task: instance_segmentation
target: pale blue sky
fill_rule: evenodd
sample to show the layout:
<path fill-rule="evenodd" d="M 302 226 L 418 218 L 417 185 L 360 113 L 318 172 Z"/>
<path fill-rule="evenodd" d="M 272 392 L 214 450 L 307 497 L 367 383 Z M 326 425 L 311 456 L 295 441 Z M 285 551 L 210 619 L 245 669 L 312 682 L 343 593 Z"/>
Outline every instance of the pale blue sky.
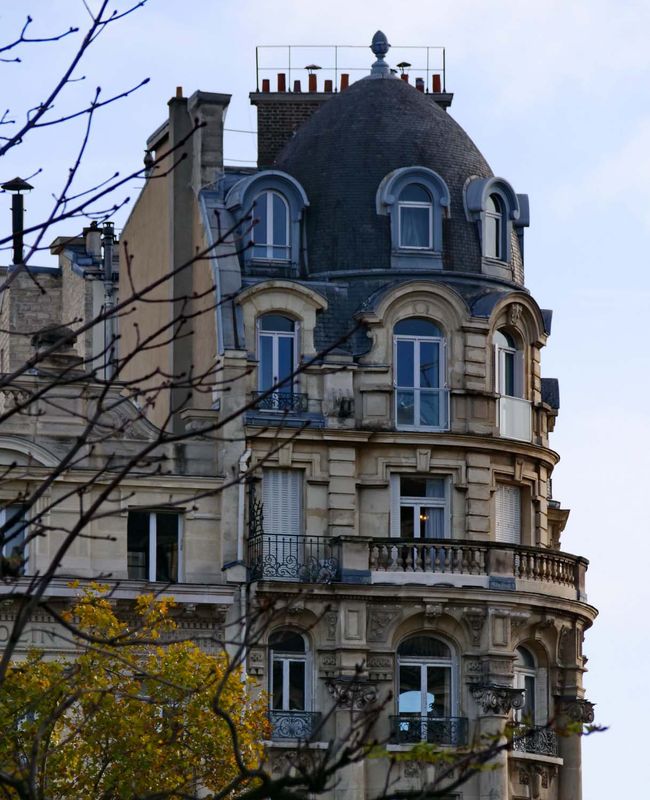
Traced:
<path fill-rule="evenodd" d="M 588 592 L 601 614 L 586 640 L 588 697 L 597 703 L 597 721 L 612 728 L 584 742 L 584 800 L 638 796 L 638 774 L 646 758 L 648 697 L 645 670 L 650 653 L 646 628 L 650 597 L 647 489 L 643 481 L 650 473 L 648 431 L 649 352 L 645 334 L 650 292 L 647 251 L 650 245 L 650 3 L 625 0 L 510 0 L 435 2 L 328 2 L 154 0 L 99 39 L 80 71 L 88 79 L 69 88 L 61 108 L 72 107 L 97 85 L 114 92 L 149 76 L 152 83 L 99 117 L 83 172 L 91 180 L 102 180 L 118 170 L 124 174 L 140 165 L 146 137 L 166 118 L 166 103 L 180 84 L 188 95 L 197 89 L 233 93 L 227 127 L 253 130 L 256 117 L 247 93 L 254 88 L 255 44 L 367 44 L 378 27 L 396 44 L 443 45 L 447 48 L 447 88 L 456 94 L 451 113 L 473 138 L 495 171 L 530 196 L 531 226 L 526 235 L 526 282 L 541 306 L 555 309 L 553 333 L 543 359 L 543 375 L 560 378 L 562 407 L 552 444 L 563 456 L 554 476 L 554 494 L 573 512 L 563 538 L 563 549 L 589 557 Z M 38 132 L 1 165 L 2 180 L 43 168 L 26 203 L 30 220 L 39 218 L 69 163 L 81 127 L 77 124 Z M 62 44 L 34 45 L 21 51 L 22 65 L 2 65 L 3 105 L 16 113 L 38 103 L 70 53 L 71 40 Z M 34 31 L 41 33 L 85 22 L 82 0 L 0 0 L 0 30 L 7 39 L 27 9 L 35 19 Z M 226 160 L 255 158 L 255 136 L 229 132 L 226 139 Z M 2 230 L 9 222 L 9 199 L 0 197 Z M 60 233 L 75 233 L 69 224 Z"/>

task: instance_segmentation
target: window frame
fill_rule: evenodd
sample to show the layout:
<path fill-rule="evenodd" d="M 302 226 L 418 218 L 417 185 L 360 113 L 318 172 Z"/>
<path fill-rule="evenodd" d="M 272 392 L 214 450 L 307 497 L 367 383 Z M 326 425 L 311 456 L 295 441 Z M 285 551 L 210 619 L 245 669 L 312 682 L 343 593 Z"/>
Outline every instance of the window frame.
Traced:
<path fill-rule="evenodd" d="M 500 328 L 496 330 L 493 336 L 495 367 L 495 392 L 503 397 L 511 397 L 521 399 L 526 399 L 524 376 L 524 353 L 518 346 L 515 338 L 510 332 Z M 506 361 L 509 357 L 512 362 L 512 370 L 513 390 L 511 394 L 506 385 L 507 377 Z M 508 338 L 512 340 L 513 345 L 504 344 L 498 339 L 500 335 L 506 342 Z"/>
<path fill-rule="evenodd" d="M 447 371 L 447 340 L 441 328 L 441 336 L 428 336 L 403 334 L 395 333 L 396 324 L 393 329 L 393 382 L 395 426 L 396 430 L 418 430 L 443 431 L 448 429 L 449 422 Z M 438 386 L 433 388 L 424 387 L 420 386 L 421 354 L 423 344 L 433 344 L 438 346 Z M 400 342 L 413 342 L 413 385 L 407 386 L 399 386 L 398 381 L 399 360 L 398 353 Z M 417 422 L 421 417 L 421 396 L 423 392 L 438 395 L 438 425 L 428 425 Z M 400 390 L 404 392 L 413 391 L 413 424 L 399 422 L 399 398 Z M 419 319 L 416 317 L 408 317 L 407 319 Z M 429 321 L 439 327 L 434 321 Z"/>
<path fill-rule="evenodd" d="M 165 509 L 137 508 L 129 508 L 127 516 L 127 575 L 129 580 L 142 580 L 152 583 L 162 583 L 177 584 L 184 582 L 184 515 L 177 511 L 172 511 Z M 175 516 L 177 525 L 177 546 L 178 558 L 176 579 L 169 581 L 157 578 L 157 563 L 158 515 L 164 515 Z M 131 513 L 140 513 L 148 515 L 147 543 L 148 571 L 146 578 L 131 577 L 128 561 L 130 551 L 128 540 L 128 518 Z"/>
<path fill-rule="evenodd" d="M 428 188 L 418 181 L 410 181 L 401 188 L 397 203 L 397 234 L 398 248 L 401 250 L 408 250 L 422 252 L 426 252 L 433 251 L 434 247 L 433 212 L 433 199 Z M 415 245 L 408 245 L 403 242 L 402 221 L 402 211 L 406 209 L 421 209 L 419 208 L 427 209 L 428 213 L 428 242 L 425 246 Z M 413 185 L 421 187 L 429 196 L 429 202 L 421 201 L 402 200 L 401 198 L 408 188 Z"/>
<path fill-rule="evenodd" d="M 502 481 L 496 483 L 494 494 L 494 540 L 503 544 L 517 546 L 523 544 L 524 520 L 524 494 L 523 487 L 519 485 Z M 507 526 L 507 521 L 504 516 L 500 523 L 499 502 L 499 493 L 508 494 L 508 489 L 511 493 L 516 491 L 518 499 L 518 508 L 515 514 L 515 518 L 518 514 L 518 529 L 515 534 L 515 538 L 499 535 L 500 524 L 504 530 Z"/>
<path fill-rule="evenodd" d="M 499 261 L 507 261 L 507 248 L 505 240 L 508 230 L 507 217 L 504 200 L 498 192 L 492 192 L 487 196 L 484 214 L 484 234 L 483 241 L 484 245 L 483 250 L 485 257 Z M 489 235 L 491 224 L 495 225 L 495 231 L 494 235 Z M 492 210 L 489 205 L 491 202 L 496 210 Z M 492 246 L 494 246 L 494 252 L 492 252 Z"/>
<path fill-rule="evenodd" d="M 16 547 L 14 543 L 19 539 L 18 547 L 21 549 L 20 562 L 17 577 L 21 577 L 29 574 L 29 542 L 26 541 L 29 534 L 29 521 L 27 518 L 27 509 L 24 504 L 8 502 L 7 505 L 0 509 L 0 526 L 6 525 L 8 513 L 10 518 L 17 511 L 19 511 L 16 521 L 16 525 L 21 525 L 22 529 L 19 537 L 13 537 L 8 541 L 4 542 L 0 550 L 0 554 L 4 560 L 10 561 L 15 555 L 10 551 Z M 11 532 L 10 528 L 3 536 Z"/>
<path fill-rule="evenodd" d="M 251 226 L 250 237 L 252 253 L 251 261 L 276 262 L 281 265 L 291 262 L 290 204 L 286 197 L 278 190 L 274 188 L 265 188 L 256 194 L 253 203 L 253 214 L 255 218 L 255 207 L 260 197 L 265 196 L 266 200 L 266 217 L 265 221 L 267 234 L 267 242 L 255 242 L 255 233 L 259 228 L 259 223 Z M 283 205 L 285 216 L 285 223 L 284 230 L 286 244 L 281 245 L 274 242 L 275 231 L 274 226 L 275 205 L 274 200 L 276 196 Z M 281 248 L 285 251 L 285 256 L 281 258 L 274 255 L 274 250 Z M 256 254 L 256 248 L 266 248 L 265 255 Z"/>
<path fill-rule="evenodd" d="M 401 686 L 401 666 L 420 666 L 420 718 L 443 719 L 459 716 L 458 667 L 458 661 L 455 649 L 442 637 L 424 632 L 409 635 L 401 641 L 396 650 L 397 667 L 396 672 L 396 692 L 395 697 L 397 717 L 407 716 L 411 713 L 414 717 L 417 712 L 406 712 L 400 710 Z M 450 693 L 449 702 L 449 713 L 443 716 L 429 717 L 425 710 L 428 684 L 427 667 L 448 669 Z M 443 643 L 450 651 L 449 657 L 421 656 L 402 656 L 399 651 L 401 646 L 411 638 L 424 637 Z"/>
<path fill-rule="evenodd" d="M 394 473 L 390 475 L 391 491 L 391 515 L 390 534 L 391 538 L 407 539 L 402 535 L 401 522 L 402 508 L 413 508 L 414 530 L 418 533 L 413 537 L 413 541 L 440 541 L 440 539 L 423 537 L 419 535 L 420 531 L 416 523 L 416 514 L 420 508 L 443 509 L 443 539 L 450 539 L 452 530 L 451 517 L 451 488 L 452 484 L 450 475 L 434 473 L 424 475 L 417 473 Z M 429 480 L 440 480 L 443 484 L 444 494 L 442 498 L 431 496 L 417 497 L 402 494 L 402 478 Z"/>
<path fill-rule="evenodd" d="M 286 378 L 279 384 L 279 376 L 273 373 L 279 373 L 280 362 L 279 357 L 279 342 L 281 338 L 292 339 L 292 365 L 291 372 L 295 373 L 299 365 L 299 349 L 300 325 L 298 321 L 283 312 L 277 311 L 268 311 L 258 316 L 256 323 L 256 340 L 258 365 L 257 370 L 257 383 L 258 391 L 263 392 L 268 391 L 271 387 L 275 387 L 273 394 L 295 394 L 299 392 L 299 375 L 295 374 L 290 378 Z M 272 377 L 271 386 L 262 386 L 263 375 L 262 340 L 263 336 L 271 339 L 272 343 L 271 367 Z M 269 316 L 280 316 L 294 324 L 292 332 L 284 331 L 262 330 L 261 324 L 263 319 Z M 281 407 L 266 410 L 277 411 L 284 411 Z"/>
<path fill-rule="evenodd" d="M 312 697 L 311 654 L 307 637 L 301 632 L 287 628 L 274 631 L 274 633 L 288 632 L 298 635 L 302 638 L 304 645 L 304 652 L 300 653 L 278 650 L 269 643 L 269 660 L 270 664 L 269 673 L 269 710 L 287 713 L 296 712 L 310 712 L 313 706 Z M 290 708 L 290 663 L 300 663 L 304 665 L 303 691 L 304 702 L 304 708 Z M 275 702 L 275 672 L 274 667 L 276 663 L 282 663 L 282 707 L 276 707 Z"/>
<path fill-rule="evenodd" d="M 537 660 L 529 648 L 519 644 L 515 649 L 517 656 L 513 668 L 514 678 L 513 682 L 514 688 L 524 690 L 525 694 L 525 701 L 522 708 L 514 710 L 514 721 L 518 724 L 527 723 L 532 726 L 539 724 L 540 714 L 538 699 L 538 694 L 541 684 L 539 678 Z M 532 667 L 526 665 L 523 653 L 527 653 L 533 663 Z M 526 679 L 532 680 L 531 698 L 526 687 Z M 530 712 L 530 720 L 525 718 Z"/>

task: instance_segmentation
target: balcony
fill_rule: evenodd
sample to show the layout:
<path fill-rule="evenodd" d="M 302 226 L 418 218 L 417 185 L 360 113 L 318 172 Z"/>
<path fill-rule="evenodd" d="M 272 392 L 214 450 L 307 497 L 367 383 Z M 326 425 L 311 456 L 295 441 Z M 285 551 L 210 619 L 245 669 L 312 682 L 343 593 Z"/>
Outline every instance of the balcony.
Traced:
<path fill-rule="evenodd" d="M 513 730 L 512 747 L 513 751 L 554 757 L 558 757 L 558 741 L 556 732 L 548 727 L 531 727 L 524 725 L 520 725 Z"/>
<path fill-rule="evenodd" d="M 403 714 L 390 717 L 391 739 L 391 744 L 414 744 L 422 742 L 439 745 L 456 746 L 466 745 L 468 740 L 468 718 L 456 717 L 422 717 L 411 714 Z"/>
<path fill-rule="evenodd" d="M 294 710 L 286 711 L 272 710 L 269 713 L 269 719 L 272 728 L 271 741 L 281 741 L 289 739 L 296 739 L 304 741 L 309 740 L 319 728 L 322 713 Z"/>
<path fill-rule="evenodd" d="M 498 403 L 499 436 L 529 443 L 532 439 L 532 409 L 530 401 L 510 396 L 500 396 Z"/>
<path fill-rule="evenodd" d="M 315 584 L 328 584 L 338 579 L 339 571 L 339 546 L 326 537 L 302 535 L 283 535 L 259 533 L 248 539 L 248 567 L 249 581 L 265 580 L 288 581 Z"/>
<path fill-rule="evenodd" d="M 307 411 L 308 403 L 307 394 L 303 393 L 285 392 L 276 391 L 267 394 L 266 392 L 253 392 L 253 399 L 261 398 L 255 404 L 256 411 L 273 412 L 284 414 L 300 414 Z"/>

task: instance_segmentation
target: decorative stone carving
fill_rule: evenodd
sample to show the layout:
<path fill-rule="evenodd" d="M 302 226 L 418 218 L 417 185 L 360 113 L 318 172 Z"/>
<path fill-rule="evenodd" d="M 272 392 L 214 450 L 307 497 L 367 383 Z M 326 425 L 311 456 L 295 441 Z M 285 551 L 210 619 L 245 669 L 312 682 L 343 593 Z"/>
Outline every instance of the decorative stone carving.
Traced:
<path fill-rule="evenodd" d="M 540 788 L 547 790 L 551 782 L 556 776 L 558 771 L 556 766 L 552 765 L 532 764 L 520 767 L 518 776 L 520 785 L 529 787 L 529 796 L 534 800 L 538 800 L 541 795 Z"/>
<path fill-rule="evenodd" d="M 595 715 L 594 709 L 595 704 L 583 698 L 562 697 L 557 700 L 559 712 L 567 717 L 572 722 L 587 724 L 593 723 Z"/>
<path fill-rule="evenodd" d="M 363 710 L 375 703 L 377 699 L 377 690 L 376 686 L 354 676 L 349 678 L 341 677 L 329 680 L 326 684 L 329 693 L 335 701 L 337 708 L 342 709 Z"/>
<path fill-rule="evenodd" d="M 392 622 L 399 616 L 400 612 L 397 608 L 384 607 L 372 608 L 369 609 L 367 641 L 372 642 L 383 642 L 387 640 L 388 634 L 388 630 Z"/>
<path fill-rule="evenodd" d="M 263 649 L 259 648 L 250 648 L 248 655 L 248 670 L 249 674 L 257 676 L 263 676 L 265 671 L 265 653 Z"/>
<path fill-rule="evenodd" d="M 516 689 L 509 687 L 505 687 L 490 685 L 481 685 L 474 687 L 471 691 L 473 697 L 485 714 L 506 715 L 513 709 L 519 709 L 523 707 L 524 703 L 524 693 L 523 689 Z"/>
<path fill-rule="evenodd" d="M 466 659 L 465 664 L 465 674 L 468 683 L 475 684 L 482 682 L 483 672 L 482 662 L 478 659 Z"/>
<path fill-rule="evenodd" d="M 330 611 L 325 614 L 326 634 L 326 638 L 329 640 L 336 640 L 336 631 L 338 620 L 338 612 L 334 611 Z"/>
<path fill-rule="evenodd" d="M 511 326 L 516 326 L 520 318 L 523 311 L 523 306 L 518 303 L 512 303 L 509 308 L 509 322 Z"/>
<path fill-rule="evenodd" d="M 393 676 L 394 662 L 394 658 L 392 655 L 380 654 L 376 654 L 368 656 L 367 666 L 367 670 L 371 680 L 392 680 Z"/>
<path fill-rule="evenodd" d="M 409 779 L 416 779 L 421 777 L 422 771 L 422 766 L 419 762 L 413 761 L 407 761 L 403 763 L 402 773 L 404 778 Z"/>
<path fill-rule="evenodd" d="M 486 612 L 484 608 L 479 608 L 467 607 L 463 609 L 462 615 L 469 629 L 472 643 L 474 647 L 480 646 L 481 636 L 486 617 Z"/>
<path fill-rule="evenodd" d="M 444 608 L 444 604 L 439 602 L 433 603 L 429 602 L 425 602 L 425 610 L 424 610 L 426 621 L 432 622 L 443 614 Z"/>
<path fill-rule="evenodd" d="M 329 652 L 321 653 L 319 660 L 321 677 L 330 677 L 335 674 L 337 667 L 337 656 L 335 652 L 327 651 Z"/>
<path fill-rule="evenodd" d="M 430 467 L 431 449 L 418 449 L 416 454 L 417 460 L 417 468 L 419 472 L 424 473 L 428 473 Z"/>

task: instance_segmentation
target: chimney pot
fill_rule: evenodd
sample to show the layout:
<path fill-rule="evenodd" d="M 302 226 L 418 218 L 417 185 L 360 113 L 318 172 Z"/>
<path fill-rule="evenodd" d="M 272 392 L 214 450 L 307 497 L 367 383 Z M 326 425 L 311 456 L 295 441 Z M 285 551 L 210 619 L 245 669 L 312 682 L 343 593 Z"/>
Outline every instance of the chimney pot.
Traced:
<path fill-rule="evenodd" d="M 400 77 L 401 79 L 402 80 L 408 83 L 409 81 L 409 74 L 407 73 L 402 73 Z"/>
<path fill-rule="evenodd" d="M 324 82 L 324 91 L 327 93 L 331 93 L 333 90 L 333 83 L 331 79 L 326 79 Z"/>
<path fill-rule="evenodd" d="M 293 92 L 296 93 L 301 93 L 301 81 L 299 80 L 294 80 L 293 88 Z"/>
<path fill-rule="evenodd" d="M 317 92 L 317 75 L 313 73 L 308 75 L 308 80 L 309 92 Z"/>
<path fill-rule="evenodd" d="M 286 92 L 286 73 L 277 73 L 277 84 L 278 92 Z"/>
<path fill-rule="evenodd" d="M 177 99 L 181 99 L 183 96 L 183 90 L 182 86 L 177 86 L 176 89 L 176 95 L 175 95 Z"/>
<path fill-rule="evenodd" d="M 270 80 L 268 79 L 263 79 L 262 82 L 262 92 L 267 93 L 271 92 L 270 91 Z"/>
<path fill-rule="evenodd" d="M 419 77 L 417 77 L 415 85 L 416 85 L 416 89 L 421 92 L 424 92 L 424 79 Z"/>
<path fill-rule="evenodd" d="M 434 74 L 432 77 L 432 85 L 434 93 L 441 93 L 442 90 L 441 85 L 441 78 L 440 74 Z"/>
<path fill-rule="evenodd" d="M 348 88 L 349 84 L 349 74 L 347 73 L 342 73 L 341 76 L 341 91 L 342 91 Z"/>

